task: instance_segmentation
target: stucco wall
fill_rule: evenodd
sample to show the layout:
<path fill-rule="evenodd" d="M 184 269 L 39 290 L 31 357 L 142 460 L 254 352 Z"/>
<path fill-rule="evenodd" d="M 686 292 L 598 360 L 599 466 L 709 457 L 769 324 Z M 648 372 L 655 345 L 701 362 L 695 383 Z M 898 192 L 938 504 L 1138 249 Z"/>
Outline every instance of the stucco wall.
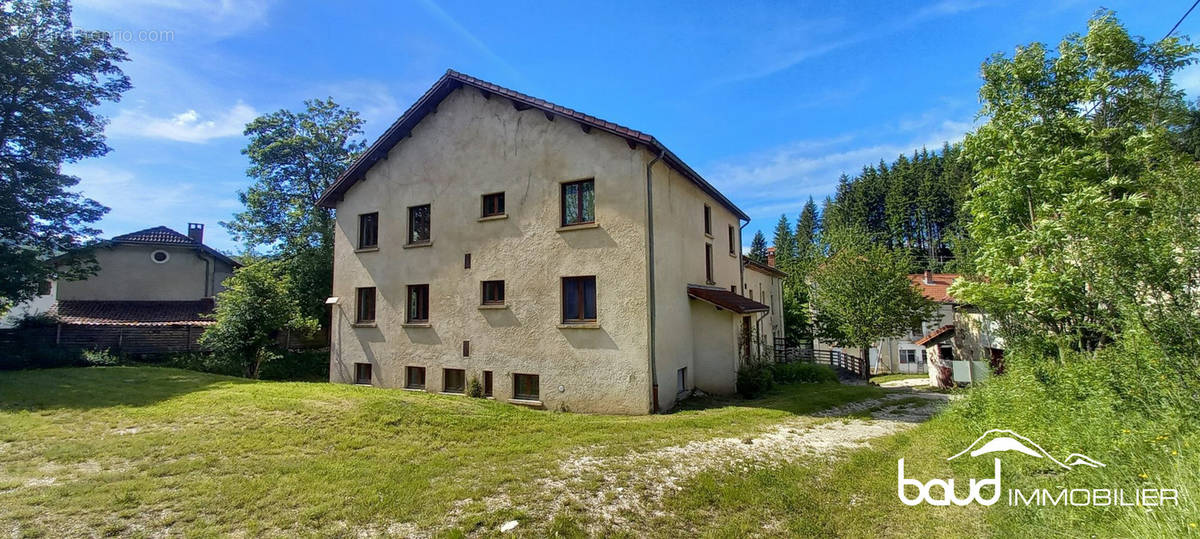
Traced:
<path fill-rule="evenodd" d="M 644 170 L 649 157 L 644 149 L 631 150 L 623 139 L 594 130 L 585 134 L 577 123 L 560 117 L 551 122 L 538 110 L 516 111 L 506 98 L 485 99 L 474 89 L 461 88 L 453 92 L 379 163 L 344 196 L 337 209 L 334 295 L 342 298 L 334 311 L 330 380 L 352 382 L 355 362 L 371 362 L 376 386 L 404 387 L 404 366 L 426 366 L 426 391 L 442 390 L 442 368 L 465 368 L 468 379 L 493 370 L 495 399 L 512 397 L 512 373 L 538 374 L 544 407 L 588 412 L 645 413 L 650 409 L 649 392 Z M 596 275 L 598 329 L 561 329 L 561 277 Z M 594 177 L 596 228 L 560 231 L 560 182 Z M 430 285 L 430 327 L 404 327 L 406 285 Z M 408 206 L 431 204 L 431 246 L 405 249 Z M 355 287 L 377 286 L 376 327 L 352 327 Z M 355 253 L 359 214 L 379 211 L 379 250 Z M 505 280 L 506 309 L 479 309 L 483 280 Z M 504 191 L 507 219 L 479 221 L 482 194 Z M 470 340 L 471 357 L 461 357 L 463 340 Z M 463 269 L 465 253 L 472 254 L 472 269 Z"/>
<path fill-rule="evenodd" d="M 749 298 L 769 306 L 772 311 L 765 317 L 760 314 L 755 314 L 754 319 L 764 352 L 769 354 L 773 350 L 774 338 L 784 336 L 784 325 L 782 311 L 782 279 L 778 277 L 756 269 L 752 266 L 746 266 L 744 273 L 745 282 L 743 294 Z"/>
<path fill-rule="evenodd" d="M 698 302 L 689 299 L 686 290 L 688 284 L 706 284 L 705 263 L 705 244 L 713 245 L 713 285 L 727 290 L 737 284 L 740 292 L 740 224 L 734 214 L 695 186 L 691 181 L 660 161 L 653 169 L 656 320 L 656 367 L 658 372 L 659 404 L 664 410 L 672 407 L 679 392 L 676 375 L 679 368 L 686 367 L 696 386 L 708 391 L 700 382 L 705 376 L 729 378 L 721 387 L 731 387 L 736 380 L 723 368 L 720 374 L 705 372 L 711 364 L 696 363 L 693 358 L 710 351 L 694 349 L 693 333 L 700 324 L 693 325 L 693 304 Z M 735 316 L 727 311 L 719 311 L 725 319 L 726 334 L 714 337 L 731 343 L 727 360 L 731 362 L 736 358 L 736 333 L 730 320 Z M 704 205 L 711 207 L 712 238 L 706 236 L 704 229 Z M 728 253 L 728 226 L 734 226 L 734 256 Z M 645 184 L 643 166 L 642 191 Z"/>
<path fill-rule="evenodd" d="M 691 336 L 695 353 L 693 365 L 688 368 L 695 387 L 709 393 L 718 394 L 729 394 L 736 390 L 736 372 L 738 367 L 737 328 L 741 321 L 741 317 L 699 300 L 691 300 L 689 312 L 692 323 Z M 664 395 L 662 391 L 663 381 L 660 377 L 660 401 Z M 675 386 L 674 375 L 670 381 L 671 386 Z"/>
<path fill-rule="evenodd" d="M 206 268 L 205 258 L 209 260 L 208 271 L 216 271 L 218 284 L 222 274 L 227 276 L 231 270 L 226 264 L 199 253 L 194 249 L 178 247 L 133 245 L 118 245 L 98 249 L 93 253 L 101 269 L 98 273 L 84 280 L 74 281 L 61 280 L 57 284 L 57 300 L 159 301 L 185 301 L 205 298 Z M 164 250 L 170 255 L 167 262 L 159 264 L 151 260 L 151 253 L 157 250 Z"/>

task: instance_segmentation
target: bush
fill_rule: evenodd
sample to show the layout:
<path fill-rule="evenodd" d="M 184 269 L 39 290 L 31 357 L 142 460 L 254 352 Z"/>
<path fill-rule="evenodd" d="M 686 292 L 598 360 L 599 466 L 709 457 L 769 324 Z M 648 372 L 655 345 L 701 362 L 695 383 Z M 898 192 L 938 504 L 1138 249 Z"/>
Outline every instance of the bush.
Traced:
<path fill-rule="evenodd" d="M 467 395 L 474 398 L 482 398 L 484 395 L 483 388 L 480 382 L 477 377 L 472 377 L 468 385 L 467 390 Z"/>
<path fill-rule="evenodd" d="M 747 362 L 740 367 L 737 376 L 737 392 L 745 398 L 755 398 L 769 391 L 774 385 L 774 379 L 770 365 L 764 362 Z"/>
<path fill-rule="evenodd" d="M 797 383 L 814 383 L 837 382 L 838 378 L 836 372 L 829 366 L 810 363 L 800 363 L 788 363 L 776 364 L 772 366 L 772 374 L 775 381 L 782 384 Z"/>
<path fill-rule="evenodd" d="M 118 365 L 122 362 L 119 357 L 107 349 L 105 350 L 82 350 L 81 359 L 83 363 L 88 366 L 113 366 Z"/>

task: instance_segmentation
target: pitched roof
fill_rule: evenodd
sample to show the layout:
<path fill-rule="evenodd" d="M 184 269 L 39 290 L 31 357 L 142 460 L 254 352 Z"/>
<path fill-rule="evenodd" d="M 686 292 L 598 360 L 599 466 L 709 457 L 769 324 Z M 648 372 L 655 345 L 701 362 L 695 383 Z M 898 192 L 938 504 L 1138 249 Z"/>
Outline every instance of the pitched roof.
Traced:
<path fill-rule="evenodd" d="M 584 128 L 601 130 L 625 139 L 631 148 L 639 144 L 647 146 L 655 153 L 662 153 L 664 161 L 687 177 L 700 188 L 743 220 L 751 220 L 747 215 L 654 137 L 648 134 L 586 114 L 485 81 L 449 69 L 445 74 L 394 123 L 322 194 L 317 204 L 332 209 L 348 189 L 363 178 L 368 170 L 378 161 L 386 157 L 388 151 L 397 143 L 411 133 L 412 129 L 448 95 L 453 91 L 464 86 L 474 87 L 488 96 L 498 95 L 511 100 L 517 109 L 537 108 L 547 115 L 557 115 L 579 122 Z"/>
<path fill-rule="evenodd" d="M 73 325 L 101 326 L 118 325 L 143 326 L 165 326 L 182 325 L 203 326 L 212 325 L 214 321 L 203 316 L 213 312 L 215 302 L 210 298 L 193 301 L 81 301 L 69 300 L 56 302 L 48 312 L 64 324 Z"/>
<path fill-rule="evenodd" d="M 771 309 L 766 305 L 721 288 L 692 285 L 688 285 L 687 290 L 688 296 L 706 302 L 738 314 L 744 314 L 758 312 L 766 312 Z"/>
<path fill-rule="evenodd" d="M 114 237 L 110 241 L 114 243 L 140 243 L 163 244 L 176 244 L 189 245 L 200 244 L 188 236 L 164 226 L 158 226 Z"/>
<path fill-rule="evenodd" d="M 948 288 L 960 274 L 944 273 L 934 273 L 932 276 L 932 283 L 925 283 L 924 274 L 911 274 L 907 277 L 922 291 L 923 295 L 936 302 L 943 303 L 955 303 L 958 301 L 948 293 Z"/>
<path fill-rule="evenodd" d="M 202 251 L 234 267 L 242 267 L 240 263 L 224 254 L 200 242 L 195 241 L 191 237 L 164 226 L 157 226 L 118 236 L 100 243 L 100 245 L 119 245 L 124 244 L 192 247 Z"/>
<path fill-rule="evenodd" d="M 933 341 L 940 340 L 946 337 L 952 336 L 955 328 L 954 324 L 950 324 L 939 327 L 913 343 L 917 345 L 924 345 Z"/>
<path fill-rule="evenodd" d="M 742 258 L 744 266 L 770 275 L 782 278 L 786 278 L 788 274 L 777 268 L 760 262 L 744 255 Z"/>

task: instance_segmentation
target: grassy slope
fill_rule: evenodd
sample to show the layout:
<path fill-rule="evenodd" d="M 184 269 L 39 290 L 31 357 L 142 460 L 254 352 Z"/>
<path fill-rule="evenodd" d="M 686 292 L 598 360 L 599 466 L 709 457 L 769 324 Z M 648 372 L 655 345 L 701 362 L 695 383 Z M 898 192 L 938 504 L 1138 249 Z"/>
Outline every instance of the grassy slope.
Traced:
<path fill-rule="evenodd" d="M 129 534 L 166 528 L 189 534 L 312 532 L 329 535 L 367 528 L 386 531 L 388 524 L 410 522 L 429 527 L 443 520 L 455 501 L 503 492 L 519 496 L 532 478 L 544 475 L 556 459 L 576 451 L 608 455 L 754 431 L 790 416 L 881 394 L 877 388 L 824 385 L 790 386 L 753 402 L 713 401 L 708 406 L 665 415 L 630 417 L 546 413 L 469 398 L 329 384 L 254 382 L 175 369 L 114 367 L 0 373 L 0 531 Z M 489 528 L 517 514 L 483 512 L 468 517 Z"/>

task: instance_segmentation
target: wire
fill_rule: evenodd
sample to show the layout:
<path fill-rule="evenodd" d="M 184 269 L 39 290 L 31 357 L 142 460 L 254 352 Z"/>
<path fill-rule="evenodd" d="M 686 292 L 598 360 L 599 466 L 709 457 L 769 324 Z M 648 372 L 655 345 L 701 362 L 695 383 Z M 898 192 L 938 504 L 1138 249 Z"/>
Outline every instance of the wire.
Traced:
<path fill-rule="evenodd" d="M 1176 23 L 1172 28 L 1160 41 L 1164 40 L 1171 36 L 1198 5 L 1200 5 L 1200 0 L 1198 0 L 1192 4 L 1192 5 L 1183 15 Z"/>

